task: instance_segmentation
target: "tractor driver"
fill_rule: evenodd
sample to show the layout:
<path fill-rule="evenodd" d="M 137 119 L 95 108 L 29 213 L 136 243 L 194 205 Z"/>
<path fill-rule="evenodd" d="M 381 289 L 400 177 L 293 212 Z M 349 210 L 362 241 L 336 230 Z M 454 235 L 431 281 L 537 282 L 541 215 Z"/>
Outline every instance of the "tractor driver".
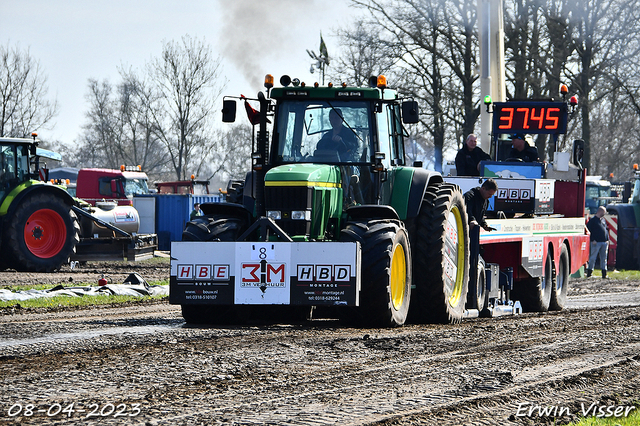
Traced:
<path fill-rule="evenodd" d="M 332 108 L 329 114 L 329 120 L 333 130 L 326 132 L 316 146 L 316 150 L 333 150 L 338 152 L 341 161 L 350 161 L 354 159 L 357 154 L 358 143 L 355 135 L 353 131 L 343 125 L 343 118 L 342 111 L 336 108 Z"/>
<path fill-rule="evenodd" d="M 537 148 L 534 146 L 529 145 L 529 144 L 525 139 L 525 135 L 517 133 L 511 136 L 512 148 L 509 154 L 509 159 L 518 159 L 525 162 L 539 162 L 539 156 Z"/>

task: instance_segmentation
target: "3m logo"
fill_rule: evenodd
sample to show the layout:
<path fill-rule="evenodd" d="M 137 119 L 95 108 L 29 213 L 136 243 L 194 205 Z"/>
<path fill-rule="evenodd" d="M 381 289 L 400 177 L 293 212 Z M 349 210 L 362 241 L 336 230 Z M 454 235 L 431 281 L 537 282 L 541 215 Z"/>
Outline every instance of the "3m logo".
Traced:
<path fill-rule="evenodd" d="M 186 281 L 225 281 L 229 280 L 230 265 L 219 265 L 203 264 L 199 265 L 185 264 L 177 265 L 177 272 L 176 279 Z"/>
<path fill-rule="evenodd" d="M 349 281 L 351 276 L 351 265 L 298 265 L 297 278 L 299 282 L 326 282 Z"/>
<path fill-rule="evenodd" d="M 243 263 L 241 266 L 241 285 L 244 287 L 260 287 L 264 286 L 269 287 L 284 287 L 286 282 L 286 269 L 284 263 L 269 263 L 265 260 L 255 263 Z"/>
<path fill-rule="evenodd" d="M 504 200 L 528 200 L 531 198 L 532 192 L 530 189 L 508 188 L 502 188 L 504 189 L 499 189 L 496 195 L 496 198 Z"/>

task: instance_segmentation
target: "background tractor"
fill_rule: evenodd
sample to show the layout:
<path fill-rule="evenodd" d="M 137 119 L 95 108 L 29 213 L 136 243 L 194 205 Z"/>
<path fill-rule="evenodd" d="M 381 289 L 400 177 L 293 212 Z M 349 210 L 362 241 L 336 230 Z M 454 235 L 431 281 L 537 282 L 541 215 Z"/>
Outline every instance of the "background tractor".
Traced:
<path fill-rule="evenodd" d="M 39 180 L 39 158 L 44 157 L 61 160 L 57 154 L 37 148 L 38 140 L 34 139 L 0 138 L 0 205 L 2 266 L 13 268 L 20 271 L 51 271 L 68 262 L 78 243 L 80 230 L 76 215 L 72 210 L 75 200 L 62 188 Z"/>
<path fill-rule="evenodd" d="M 46 158 L 57 161 L 62 159 L 59 154 L 39 148 L 35 133 L 33 139 L 13 138 L 0 138 L 0 249 L 2 253 L 0 264 L 1 269 L 11 268 L 20 271 L 48 272 L 58 269 L 71 260 L 85 261 L 90 260 L 139 260 L 152 256 L 157 244 L 156 234 L 138 235 L 139 217 L 137 212 L 132 206 L 118 206 L 114 203 L 104 203 L 100 206 L 94 206 L 73 197 L 61 186 L 48 182 L 48 169 L 40 167 L 40 158 Z"/>

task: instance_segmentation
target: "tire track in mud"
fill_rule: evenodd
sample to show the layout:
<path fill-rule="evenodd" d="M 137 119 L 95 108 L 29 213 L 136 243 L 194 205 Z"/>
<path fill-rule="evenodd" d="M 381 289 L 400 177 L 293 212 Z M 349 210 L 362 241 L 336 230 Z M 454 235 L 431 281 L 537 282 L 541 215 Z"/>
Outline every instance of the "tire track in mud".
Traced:
<path fill-rule="evenodd" d="M 640 308 L 585 310 L 475 320 L 452 326 L 412 326 L 388 330 L 346 329 L 329 325 L 255 326 L 224 328 L 176 328 L 153 334 L 113 336 L 67 346 L 60 344 L 45 352 L 31 351 L 12 359 L 0 357 L 0 390 L 8 401 L 37 401 L 41 404 L 102 401 L 142 404 L 144 410 L 136 421 L 159 425 L 228 423 L 311 424 L 413 424 L 541 424 L 545 419 L 516 418 L 509 420 L 521 402 L 577 404 L 628 391 L 630 398 L 639 398 Z M 61 424 L 61 419 L 22 418 L 20 424 Z M 96 323 L 93 315 L 84 320 L 72 320 L 72 327 L 82 327 Z M 101 418 L 100 424 L 122 424 L 121 419 Z M 121 322 L 132 319 L 122 312 Z M 154 312 L 147 321 L 158 321 Z"/>
<path fill-rule="evenodd" d="M 363 424 L 419 415 L 425 411 L 472 405 L 477 400 L 496 401 L 507 395 L 525 393 L 559 382 L 569 382 L 597 370 L 609 370 L 620 364 L 628 363 L 631 355 L 640 353 L 640 343 L 632 343 L 615 350 L 573 357 L 551 366 L 539 365 L 515 376 L 509 371 L 491 371 L 490 366 L 474 363 L 466 364 L 460 373 L 474 377 L 469 381 L 446 383 L 434 381 L 434 377 L 441 373 L 451 358 L 461 358 L 464 351 L 455 351 L 399 362 L 388 362 L 373 368 L 362 369 L 346 374 L 335 372 L 305 383 L 289 383 L 290 389 L 305 388 L 312 383 L 321 389 L 273 398 L 262 399 L 253 394 L 248 401 L 165 418 L 155 424 L 167 424 L 187 422 L 196 419 L 224 417 L 239 423 L 250 422 L 278 422 L 288 419 L 287 424 L 311 424 L 314 420 L 333 421 L 342 424 Z M 333 413 L 328 419 L 326 415 L 327 401 L 340 402 L 339 413 Z M 412 392 L 411 388 L 435 388 L 433 392 Z M 502 345 L 496 345 L 485 352 L 483 356 L 490 356 Z M 552 349 L 554 342 L 547 345 L 537 345 L 536 350 Z M 397 372 L 407 370 L 413 372 L 403 377 Z M 324 404 L 309 404 L 309 401 L 324 401 Z M 348 405 L 344 402 L 346 396 L 352 402 Z M 273 418 L 273 412 L 282 414 Z M 454 374 L 446 377 L 448 382 L 451 378 Z M 373 410 L 375 415 L 366 414 Z M 462 369 L 462 364 L 456 367 Z"/>

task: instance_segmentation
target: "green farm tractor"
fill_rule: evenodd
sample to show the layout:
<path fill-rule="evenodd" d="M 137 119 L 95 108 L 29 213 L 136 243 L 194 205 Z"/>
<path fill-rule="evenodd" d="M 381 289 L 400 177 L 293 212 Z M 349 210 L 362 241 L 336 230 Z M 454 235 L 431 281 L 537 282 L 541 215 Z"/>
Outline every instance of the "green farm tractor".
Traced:
<path fill-rule="evenodd" d="M 0 253 L 0 269 L 14 269 L 18 271 L 51 272 L 72 261 L 107 260 L 142 260 L 152 256 L 157 244 L 157 236 L 153 234 L 139 234 L 139 214 L 132 206 L 118 206 L 106 203 L 102 206 L 93 206 L 70 195 L 64 186 L 49 182 L 47 169 L 40 166 L 40 159 L 45 158 L 61 162 L 61 155 L 38 147 L 39 141 L 34 133 L 33 138 L 0 138 Z"/>
<path fill-rule="evenodd" d="M 41 180 L 39 162 L 41 156 L 60 161 L 59 154 L 37 148 L 38 142 L 34 135 L 33 139 L 21 138 L 0 138 L 0 250 L 3 254 L 0 261 L 2 268 L 11 268 L 21 271 L 47 272 L 57 269 L 64 263 L 68 262 L 78 243 L 80 229 L 76 215 L 72 209 L 75 201 L 64 189 Z"/>
<path fill-rule="evenodd" d="M 463 318 L 467 296 L 469 261 L 469 241 L 466 210 L 461 190 L 456 185 L 445 183 L 439 173 L 427 170 L 419 164 L 406 165 L 404 143 L 407 133 L 402 125 L 418 122 L 417 101 L 400 99 L 396 91 L 387 88 L 384 76 L 373 78 L 369 87 L 309 86 L 283 75 L 280 87 L 273 87 L 273 77 L 267 74 L 264 91 L 254 99 L 226 97 L 223 103 L 223 122 L 235 121 L 237 101 L 243 102 L 251 123 L 258 128 L 253 145 L 252 166 L 244 181 L 231 181 L 226 198 L 235 202 L 202 204 L 204 215 L 186 224 L 181 242 L 172 243 L 170 303 L 181 305 L 184 319 L 190 323 L 222 323 L 278 312 L 306 312 L 328 308 L 342 318 L 377 326 L 400 326 L 407 322 L 458 322 Z M 257 111 L 249 101 L 260 106 Z"/>

